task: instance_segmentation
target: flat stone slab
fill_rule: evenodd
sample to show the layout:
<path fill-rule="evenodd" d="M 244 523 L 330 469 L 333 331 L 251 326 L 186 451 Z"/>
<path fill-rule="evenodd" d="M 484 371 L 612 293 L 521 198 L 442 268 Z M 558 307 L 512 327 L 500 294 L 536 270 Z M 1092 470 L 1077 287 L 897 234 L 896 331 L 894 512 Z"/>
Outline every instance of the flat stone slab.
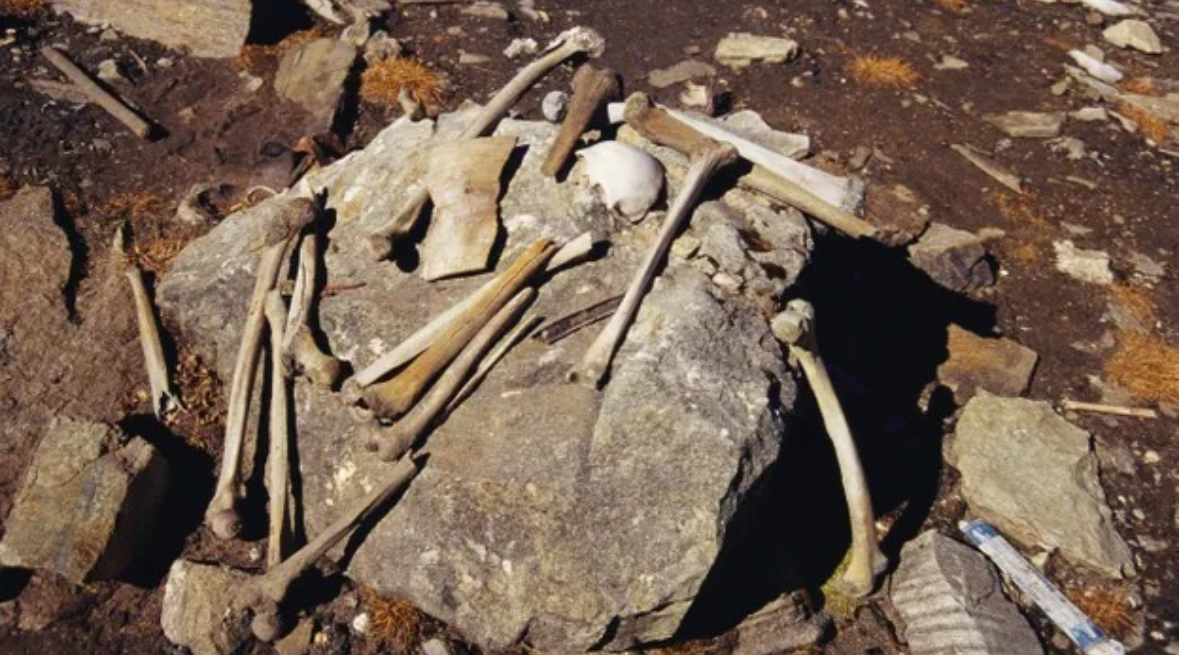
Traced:
<path fill-rule="evenodd" d="M 69 13 L 82 22 L 94 25 L 108 25 L 118 31 L 137 38 L 152 40 L 172 48 L 184 50 L 197 57 L 224 58 L 236 56 L 245 42 L 250 26 L 253 7 L 251 0 L 51 0 L 54 11 Z"/>
<path fill-rule="evenodd" d="M 1059 112 L 1049 113 L 1043 112 L 1012 111 L 1002 114 L 994 114 L 986 116 L 985 120 L 1000 129 L 1009 136 L 1020 138 L 1053 138 L 1059 136 L 1066 119 L 1066 114 Z"/>
<path fill-rule="evenodd" d="M 959 404 L 964 404 L 981 388 L 993 394 L 1007 396 L 1020 396 L 1026 392 L 1038 359 L 1037 353 L 1011 340 L 999 338 L 985 338 L 974 334 L 952 323 L 947 330 L 947 349 L 949 353 L 947 360 L 938 366 L 937 373 L 938 380 L 951 390 Z"/>
<path fill-rule="evenodd" d="M 358 49 L 349 43 L 333 38 L 322 38 L 297 45 L 285 53 L 275 75 L 274 85 L 277 93 L 301 106 L 312 115 L 315 125 L 324 130 L 331 128 L 344 91 L 345 84 L 358 56 Z"/>
<path fill-rule="evenodd" d="M 908 247 L 908 256 L 913 265 L 925 272 L 936 283 L 952 291 L 961 292 L 988 286 L 994 283 L 994 272 L 987 258 L 987 251 L 981 240 L 974 234 L 933 221 L 917 241 Z"/>

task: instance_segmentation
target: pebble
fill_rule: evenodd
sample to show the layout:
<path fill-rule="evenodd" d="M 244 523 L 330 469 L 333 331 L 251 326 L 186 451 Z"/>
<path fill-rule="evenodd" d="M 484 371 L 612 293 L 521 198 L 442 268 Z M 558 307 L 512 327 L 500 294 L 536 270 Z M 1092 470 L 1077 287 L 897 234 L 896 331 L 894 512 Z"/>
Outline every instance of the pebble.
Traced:
<path fill-rule="evenodd" d="M 1149 24 L 1141 20 L 1133 19 L 1127 19 L 1103 30 L 1103 38 L 1112 44 L 1122 48 L 1131 48 L 1149 54 L 1160 54 L 1162 50 L 1161 40 Z"/>
<path fill-rule="evenodd" d="M 492 59 L 487 56 L 475 53 L 469 53 L 464 51 L 460 51 L 458 62 L 459 65 L 479 65 L 491 63 Z"/>
<path fill-rule="evenodd" d="M 782 63 L 791 59 L 798 53 L 799 47 L 798 43 L 790 39 L 778 37 L 760 36 L 747 33 L 730 33 L 718 42 L 714 57 L 717 62 L 735 69 L 739 69 L 749 66 L 752 62 Z"/>
<path fill-rule="evenodd" d="M 112 59 L 106 59 L 99 63 L 97 70 L 97 76 L 101 79 L 108 82 L 127 82 L 119 71 L 117 63 Z"/>
<path fill-rule="evenodd" d="M 1083 159 L 1086 155 L 1085 145 L 1084 141 L 1075 137 L 1067 136 L 1050 141 L 1051 150 L 1066 153 L 1067 159 L 1075 161 Z"/>
<path fill-rule="evenodd" d="M 1158 452 L 1154 450 L 1147 450 L 1143 455 L 1143 461 L 1147 464 L 1153 465 L 1157 463 L 1162 460 Z"/>
<path fill-rule="evenodd" d="M 664 88 L 696 78 L 703 77 L 714 77 L 717 73 L 715 67 L 703 61 L 689 59 L 677 63 L 667 68 L 654 70 L 648 75 L 648 83 L 654 88 Z"/>
<path fill-rule="evenodd" d="M 110 28 L 103 30 L 99 37 L 99 40 L 104 42 L 115 41 L 119 39 L 119 34 Z"/>
<path fill-rule="evenodd" d="M 464 8 L 459 12 L 465 15 L 496 20 L 508 21 L 511 17 L 510 14 L 502 4 L 495 2 L 477 2 Z"/>
<path fill-rule="evenodd" d="M 514 59 L 523 56 L 530 56 L 536 54 L 539 50 L 539 45 L 535 39 L 529 38 L 517 38 L 510 42 L 503 52 L 504 56 L 510 59 Z"/>
<path fill-rule="evenodd" d="M 1105 121 L 1109 119 L 1109 115 L 1105 108 L 1100 106 L 1084 107 L 1069 114 L 1072 119 L 1084 122 L 1088 122 Z"/>
<path fill-rule="evenodd" d="M 562 91 L 552 91 L 545 96 L 542 102 L 542 114 L 547 121 L 554 123 L 558 123 L 563 119 L 569 98 L 568 94 Z"/>
<path fill-rule="evenodd" d="M 956 57 L 949 55 L 944 55 L 941 62 L 939 64 L 935 64 L 934 68 L 937 70 L 960 70 L 968 68 L 969 64 L 965 61 Z"/>
<path fill-rule="evenodd" d="M 1123 79 L 1124 75 L 1116 68 L 1104 62 L 1097 59 L 1090 54 L 1077 50 L 1072 50 L 1068 53 L 1076 63 L 1088 73 L 1097 79 L 1110 84 L 1115 84 Z"/>
<path fill-rule="evenodd" d="M 165 69 L 172 67 L 174 65 L 174 61 L 170 58 L 166 57 L 162 57 L 156 61 L 156 65 L 158 68 Z"/>
<path fill-rule="evenodd" d="M 1102 285 L 1111 285 L 1114 280 L 1112 271 L 1110 267 L 1110 257 L 1106 252 L 1097 250 L 1087 250 L 1078 248 L 1069 240 L 1054 241 L 1054 247 L 1056 254 L 1056 268 L 1060 271 L 1073 278 L 1082 281 Z"/>
<path fill-rule="evenodd" d="M 366 612 L 362 612 L 354 617 L 351 623 L 352 630 L 358 634 L 364 635 L 368 632 L 371 622 L 370 615 Z"/>

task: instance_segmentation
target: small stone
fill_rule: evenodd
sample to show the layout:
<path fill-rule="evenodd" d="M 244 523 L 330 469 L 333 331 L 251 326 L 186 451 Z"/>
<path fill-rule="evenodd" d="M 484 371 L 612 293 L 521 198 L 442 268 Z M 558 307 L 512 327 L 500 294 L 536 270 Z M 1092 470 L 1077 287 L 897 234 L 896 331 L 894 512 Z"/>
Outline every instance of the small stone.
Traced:
<path fill-rule="evenodd" d="M 714 77 L 717 73 L 716 68 L 705 62 L 693 59 L 688 59 L 667 68 L 655 70 L 648 74 L 648 83 L 654 88 L 664 88 L 700 77 Z"/>
<path fill-rule="evenodd" d="M 496 20 L 507 21 L 511 19 L 511 15 L 503 5 L 497 2 L 477 2 L 462 8 L 461 13 L 465 15 Z"/>
<path fill-rule="evenodd" d="M 787 38 L 762 36 L 758 36 L 747 33 L 731 33 L 718 42 L 714 57 L 718 63 L 737 69 L 748 67 L 752 62 L 783 63 L 791 59 L 797 54 L 799 47 L 797 42 Z"/>
<path fill-rule="evenodd" d="M 688 81 L 685 85 L 678 98 L 681 106 L 686 107 L 700 109 L 707 109 L 711 103 L 712 99 L 709 87 Z"/>
<path fill-rule="evenodd" d="M 278 655 L 307 655 L 311 648 L 315 632 L 315 625 L 312 619 L 302 619 L 290 633 L 275 642 L 274 648 Z"/>
<path fill-rule="evenodd" d="M 377 30 L 364 45 L 363 56 L 368 65 L 399 57 L 404 52 L 404 48 L 398 40 L 392 37 L 384 30 Z"/>
<path fill-rule="evenodd" d="M 1031 655 L 1043 652 L 1035 633 L 1017 608 L 1004 594 L 1000 577 L 992 564 L 980 553 L 968 546 L 930 530 L 905 545 L 890 588 L 890 598 L 903 623 L 903 638 L 911 655 L 952 655 L 958 653 L 974 653 Z"/>
<path fill-rule="evenodd" d="M 1106 57 L 1105 52 L 1100 48 L 1092 44 L 1088 44 L 1083 47 L 1083 52 L 1098 62 L 1106 62 Z"/>
<path fill-rule="evenodd" d="M 365 47 L 372 34 L 372 25 L 366 20 L 359 20 L 346 27 L 339 36 L 340 40 L 354 46 L 362 51 Z"/>
<path fill-rule="evenodd" d="M 1053 84 L 1050 88 L 1050 92 L 1055 96 L 1062 96 L 1067 92 L 1071 84 L 1070 78 L 1064 78 Z"/>
<path fill-rule="evenodd" d="M 1134 251 L 1129 254 L 1129 261 L 1135 274 L 1150 280 L 1161 280 L 1166 274 L 1166 266 L 1139 252 Z"/>
<path fill-rule="evenodd" d="M 934 221 L 917 242 L 908 247 L 909 260 L 918 268 L 927 273 L 934 282 L 952 291 L 959 292 L 991 285 L 995 282 L 992 266 L 988 260 L 986 248 L 978 237 L 972 233 L 956 229 Z"/>
<path fill-rule="evenodd" d="M 97 76 L 101 79 L 108 82 L 124 83 L 128 81 L 122 76 L 117 63 L 112 59 L 106 59 L 99 63 L 97 69 Z"/>
<path fill-rule="evenodd" d="M 552 91 L 544 96 L 542 103 L 542 113 L 545 119 L 552 123 L 558 123 L 563 119 L 567 106 L 569 98 L 568 94 L 562 91 Z"/>
<path fill-rule="evenodd" d="M 421 655 L 454 655 L 448 643 L 436 637 L 423 642 L 420 647 Z"/>
<path fill-rule="evenodd" d="M 898 184 L 888 187 L 881 186 L 874 188 L 872 193 L 868 194 L 865 201 L 865 211 L 878 231 L 878 237 L 881 242 L 891 246 L 899 246 L 911 244 L 928 229 L 930 222 L 926 205 L 911 189 L 903 185 Z"/>
<path fill-rule="evenodd" d="M 1153 450 L 1146 450 L 1143 455 L 1143 462 L 1150 465 L 1156 464 L 1162 460 L 1158 452 Z"/>
<path fill-rule="evenodd" d="M 962 70 L 968 68 L 969 64 L 965 61 L 959 58 L 949 55 L 944 55 L 941 62 L 933 66 L 937 70 Z"/>
<path fill-rule="evenodd" d="M 254 3 L 250 0 L 52 0 L 55 13 L 69 13 L 77 21 L 112 28 L 125 35 L 155 41 L 176 50 L 186 50 L 194 57 L 227 58 L 236 56 L 244 43 L 251 26 L 251 20 Z"/>
<path fill-rule="evenodd" d="M 1026 392 L 1038 359 L 1037 352 L 1008 339 L 985 338 L 974 334 L 952 323 L 947 330 L 947 349 L 949 354 L 947 360 L 938 366 L 937 379 L 952 391 L 958 404 L 963 405 L 981 389 L 996 394 L 1006 396 L 1019 396 Z"/>
<path fill-rule="evenodd" d="M 481 65 L 490 63 L 492 61 L 491 57 L 475 53 L 469 53 L 464 51 L 460 51 L 458 59 L 458 65 Z"/>
<path fill-rule="evenodd" d="M 1104 16 L 1099 12 L 1092 11 L 1094 12 L 1086 12 L 1085 19 L 1086 24 L 1093 26 L 1101 26 L 1104 22 Z"/>
<path fill-rule="evenodd" d="M 1114 280 L 1113 273 L 1110 267 L 1110 256 L 1103 251 L 1078 249 L 1071 240 L 1061 240 L 1053 243 L 1056 255 L 1056 269 L 1078 280 L 1095 284 L 1106 285 L 1112 284 Z"/>
<path fill-rule="evenodd" d="M 1098 80 L 1111 84 L 1115 84 L 1121 81 L 1125 77 L 1120 71 L 1111 65 L 1099 60 L 1088 53 L 1077 50 L 1071 50 L 1069 53 L 1070 57 L 1083 69 L 1090 75 Z"/>
<path fill-rule="evenodd" d="M 195 655 L 229 655 L 236 652 L 250 635 L 248 617 L 236 615 L 230 611 L 236 593 L 251 577 L 246 573 L 214 565 L 197 564 L 180 558 L 170 568 L 165 586 L 161 617 L 161 625 L 165 637 L 174 644 L 188 648 Z"/>
<path fill-rule="evenodd" d="M 327 130 L 332 127 L 344 90 L 344 86 L 350 74 L 359 50 L 352 45 L 336 39 L 322 38 L 295 46 L 283 55 L 274 78 L 274 87 L 279 96 L 295 102 L 310 113 L 319 129 Z"/>
<path fill-rule="evenodd" d="M 1072 119 L 1084 122 L 1090 122 L 1105 121 L 1109 119 L 1109 114 L 1104 107 L 1097 106 L 1083 108 L 1070 113 L 1069 115 Z"/>
<path fill-rule="evenodd" d="M 859 171 L 866 167 L 867 163 L 871 159 L 873 152 L 872 148 L 867 146 L 856 146 L 853 150 L 848 159 L 848 166 L 851 171 Z"/>
<path fill-rule="evenodd" d="M 361 612 L 354 617 L 351 623 L 352 630 L 357 634 L 364 635 L 368 633 L 371 623 L 371 616 L 366 612 Z"/>
<path fill-rule="evenodd" d="M 701 244 L 700 240 L 691 234 L 685 233 L 678 237 L 672 244 L 671 251 L 672 256 L 682 260 L 686 260 L 692 257 L 699 251 Z"/>
<path fill-rule="evenodd" d="M 120 38 L 118 34 L 115 30 L 109 28 L 104 30 L 100 33 L 99 40 L 103 42 L 109 42 L 116 41 Z"/>
<path fill-rule="evenodd" d="M 1067 136 L 1052 140 L 1049 142 L 1051 150 L 1059 152 L 1064 152 L 1069 160 L 1076 161 L 1083 159 L 1086 155 L 1085 145 L 1084 141 L 1075 137 Z"/>
<path fill-rule="evenodd" d="M 265 82 L 263 78 L 259 76 L 253 75 L 245 71 L 241 71 L 238 76 L 244 81 L 243 88 L 248 93 L 255 93 L 260 90 L 264 86 Z"/>
<path fill-rule="evenodd" d="M 1134 8 L 1124 3 L 1117 0 L 1081 0 L 1081 4 L 1105 15 L 1110 16 L 1123 16 L 1135 14 Z"/>
<path fill-rule="evenodd" d="M 166 57 L 162 57 L 157 60 L 156 64 L 158 68 L 165 69 L 172 67 L 174 64 L 174 60 L 170 58 Z"/>
<path fill-rule="evenodd" d="M 1144 21 L 1136 19 L 1127 19 L 1107 28 L 1103 32 L 1103 38 L 1112 44 L 1122 48 L 1132 48 L 1148 54 L 1160 54 L 1162 50 L 1161 41 L 1151 26 Z"/>
<path fill-rule="evenodd" d="M 519 57 L 535 55 L 539 50 L 539 45 L 535 39 L 529 38 L 517 38 L 512 40 L 503 52 L 504 56 L 510 59 L 515 59 Z"/>
<path fill-rule="evenodd" d="M 1065 119 L 1065 113 L 1046 113 L 1022 111 L 1011 111 L 1004 114 L 994 114 L 986 116 L 985 120 L 1012 137 L 1033 138 L 1052 138 L 1060 135 Z"/>

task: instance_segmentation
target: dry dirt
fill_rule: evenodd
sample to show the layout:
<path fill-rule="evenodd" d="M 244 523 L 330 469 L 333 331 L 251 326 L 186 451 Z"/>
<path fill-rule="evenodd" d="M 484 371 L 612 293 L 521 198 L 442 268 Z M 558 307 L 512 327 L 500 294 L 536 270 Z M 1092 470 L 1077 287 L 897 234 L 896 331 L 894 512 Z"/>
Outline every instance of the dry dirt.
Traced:
<path fill-rule="evenodd" d="M 455 6 L 409 7 L 386 26 L 420 61 L 450 79 L 446 102 L 487 98 L 518 66 L 498 54 L 512 38 L 532 36 L 542 43 L 574 23 L 594 26 L 608 38 L 605 63 L 620 72 L 628 91 L 645 90 L 674 105 L 680 88 L 649 89 L 644 76 L 696 53 L 705 60 L 727 32 L 788 35 L 800 42 L 803 54 L 788 65 L 754 65 L 741 73 L 719 66 L 715 89 L 727 91 L 733 107 L 756 109 L 772 126 L 810 134 L 821 165 L 842 170 L 858 145 L 876 149 L 863 174 L 872 184 L 909 186 L 928 204 L 932 218 L 961 229 L 1002 229 L 989 245 L 1000 270 L 998 285 L 969 299 L 940 291 L 893 254 L 833 237 L 821 242 L 802 288 L 823 318 L 822 344 L 849 403 L 880 512 L 892 529 L 885 545 L 890 555 L 924 525 L 951 529 L 964 508 L 955 495 L 953 471 L 942 465 L 941 441 L 956 408 L 937 391 L 921 411 L 918 402 L 946 353 L 946 324 L 955 322 L 981 334 L 1005 334 L 1040 353 L 1030 398 L 1100 400 L 1093 378 L 1115 381 L 1138 394 L 1125 402 L 1163 409 L 1157 421 L 1081 415 L 1075 421 L 1093 432 L 1103 456 L 1103 480 L 1121 531 L 1133 545 L 1143 573 L 1124 587 L 1097 581 L 1052 560 L 1053 579 L 1146 654 L 1179 640 L 1177 468 L 1175 371 L 1179 364 L 1179 286 L 1173 281 L 1179 237 L 1175 160 L 1114 123 L 1069 121 L 1065 134 L 1080 138 L 1095 155 L 1073 162 L 1038 139 L 1013 139 L 1001 158 L 1027 180 L 1022 196 L 1005 190 L 948 147 L 957 142 L 992 149 L 1004 136 L 981 115 L 1005 110 L 1073 110 L 1092 104 L 1077 93 L 1053 95 L 1068 48 L 1094 43 L 1113 51 L 1077 6 L 991 0 L 762 1 L 733 3 L 537 0 L 552 22 L 463 17 Z M 245 75 L 272 81 L 278 55 L 307 30 L 331 32 L 290 8 L 292 19 L 256 34 L 237 60 L 201 60 L 46 14 L 0 18 L 0 197 L 19 185 L 52 185 L 75 238 L 80 290 L 102 289 L 102 265 L 116 223 L 130 219 L 144 265 L 159 274 L 195 230 L 171 220 L 179 199 L 194 183 L 214 186 L 207 209 L 216 218 L 245 200 L 245 190 L 267 179 L 267 143 L 294 144 L 310 124 L 302 111 L 277 99 L 269 83 L 250 93 Z M 129 387 L 121 397 L 125 428 L 143 432 L 181 462 L 178 510 L 161 535 L 159 554 L 131 585 L 101 584 L 74 591 L 38 576 L 2 571 L 0 603 L 0 652 L 122 653 L 175 652 L 159 631 L 161 575 L 177 553 L 250 567 L 249 547 L 221 547 L 197 528 L 219 448 L 219 385 L 179 344 L 183 391 L 198 409 L 169 426 L 154 424 L 144 395 Z M 95 107 L 52 101 L 28 88 L 27 79 L 55 76 L 36 49 L 61 42 L 87 70 L 112 57 L 128 82 L 113 84 L 167 133 L 150 143 L 136 138 Z M 837 620 L 837 632 L 820 653 L 902 653 L 887 623 L 885 602 L 878 599 Z M 1114 287 L 1087 286 L 1054 269 L 1052 241 L 1065 238 L 1110 253 L 1118 282 Z M 847 537 L 823 505 L 802 512 L 817 534 L 808 541 L 816 589 L 834 568 Z M 349 109 L 352 127 L 343 137 L 345 148 L 363 147 L 398 111 L 363 100 Z M 838 491 L 831 455 L 819 439 L 788 471 L 814 481 L 817 496 Z M 1130 77 L 1179 78 L 1179 63 L 1170 51 L 1159 57 L 1111 51 Z M 6 507 L 35 438 L 5 445 L 0 458 L 0 507 Z M 336 626 L 319 652 L 377 652 L 377 645 Z M 903 65 L 895 84 L 871 84 L 863 70 L 864 57 L 896 58 Z M 1147 324 L 1148 340 L 1118 330 L 1109 317 L 1110 302 L 1119 302 Z M 547 90 L 568 87 L 571 68 L 550 76 L 519 105 L 525 117 L 539 117 L 539 100 Z M 1168 266 L 1162 281 L 1146 284 L 1130 262 L 1136 252 Z M 766 527 L 750 561 L 773 562 L 781 535 Z M 40 631 L 20 630 L 13 620 L 19 611 L 58 619 Z M 1049 653 L 1074 652 L 1040 618 L 1036 621 Z M 700 621 L 698 633 L 712 637 L 732 624 L 723 612 Z M 87 397 L 87 380 L 60 380 L 56 394 Z M 490 65 L 458 66 L 459 50 L 491 56 Z M 676 652 L 723 650 L 723 640 L 676 647 Z M 969 62 L 965 70 L 937 70 L 944 54 Z M 735 573 L 733 587 L 759 578 L 756 570 Z M 349 612 L 337 604 L 320 613 L 325 622 Z M 406 641 L 390 638 L 387 652 L 404 652 Z M 1174 45 L 1173 31 L 1160 30 L 1165 45 Z M 20 414 L 27 408 L 16 403 L 0 410 Z M 75 319 L 86 326 L 85 305 Z"/>

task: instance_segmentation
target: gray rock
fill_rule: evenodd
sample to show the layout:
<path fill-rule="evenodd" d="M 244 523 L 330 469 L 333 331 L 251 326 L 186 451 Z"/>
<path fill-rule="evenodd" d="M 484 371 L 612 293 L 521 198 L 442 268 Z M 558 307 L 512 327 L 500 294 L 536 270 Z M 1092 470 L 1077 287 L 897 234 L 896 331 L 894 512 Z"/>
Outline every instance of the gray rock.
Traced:
<path fill-rule="evenodd" d="M 69 13 L 81 22 L 97 25 L 108 25 L 128 36 L 156 41 L 171 48 L 185 50 L 198 57 L 225 58 L 236 56 L 245 41 L 250 27 L 253 3 L 249 0 L 50 0 L 55 11 Z"/>
<path fill-rule="evenodd" d="M 505 7 L 500 2 L 476 2 L 461 9 L 461 13 L 465 15 L 504 21 L 510 20 L 511 16 Z"/>
<path fill-rule="evenodd" d="M 966 653 L 984 655 L 1031 655 L 1044 652 L 1034 631 L 1015 605 L 1004 596 L 998 573 L 982 554 L 969 547 L 931 530 L 920 535 L 903 547 L 898 567 L 890 584 L 890 598 L 904 624 L 900 635 L 908 643 L 910 655 L 955 655 Z"/>
<path fill-rule="evenodd" d="M 1113 525 L 1112 516 L 1098 477 L 1098 461 L 1091 448 L 1089 434 L 1057 415 L 1048 403 L 980 394 L 967 404 L 959 420 L 951 451 L 952 463 L 962 474 L 962 493 L 973 513 L 995 525 L 999 530 L 1030 547 L 1058 548 L 1065 558 L 1115 577 L 1134 570 L 1130 550 Z"/>
<path fill-rule="evenodd" d="M 898 184 L 891 186 L 878 186 L 867 196 L 865 214 L 871 217 L 880 241 L 888 245 L 897 247 L 913 243 L 929 228 L 930 222 L 928 207 L 912 190 L 903 185 Z"/>
<path fill-rule="evenodd" d="M 759 36 L 747 33 L 731 33 L 718 42 L 714 57 L 718 63 L 737 69 L 748 67 L 752 62 L 782 63 L 791 59 L 797 54 L 799 47 L 798 43 L 788 38 L 763 36 Z"/>
<path fill-rule="evenodd" d="M 16 605 L 18 611 L 17 626 L 21 631 L 34 632 L 44 630 L 63 620 L 81 613 L 94 599 L 86 593 L 85 588 L 76 586 L 53 574 L 38 572 L 33 575 L 21 593 Z"/>
<path fill-rule="evenodd" d="M 1121 48 L 1132 48 L 1148 54 L 1160 54 L 1162 50 L 1162 45 L 1158 36 L 1150 25 L 1144 21 L 1136 19 L 1127 19 L 1105 29 L 1102 34 L 1106 41 Z"/>
<path fill-rule="evenodd" d="M 195 655 L 229 655 L 236 652 L 251 634 L 245 613 L 231 611 L 234 595 L 251 577 L 246 573 L 214 565 L 198 564 L 180 558 L 170 569 L 165 586 L 161 617 L 161 627 L 166 638 L 174 644 L 188 648 Z"/>
<path fill-rule="evenodd" d="M 925 272 L 936 283 L 950 290 L 959 292 L 991 285 L 995 282 L 991 264 L 986 260 L 987 252 L 981 240 L 971 233 L 933 222 L 917 242 L 908 247 L 909 258 L 913 265 Z"/>
<path fill-rule="evenodd" d="M 986 116 L 985 120 L 994 125 L 1008 135 L 1013 137 L 1036 138 L 1051 138 L 1059 136 L 1067 116 L 1063 112 L 1042 113 L 1044 112 L 1010 111 L 1003 114 L 994 114 Z"/>
<path fill-rule="evenodd" d="M 741 622 L 734 631 L 735 640 L 730 655 L 776 655 L 780 653 L 792 652 L 814 643 L 822 637 L 830 623 L 830 619 L 823 615 L 811 615 L 803 599 L 792 594 L 776 599 Z"/>
<path fill-rule="evenodd" d="M 742 299 L 727 297 L 702 275 L 673 262 L 651 290 L 617 357 L 609 383 L 601 393 L 563 380 L 597 333 L 594 329 L 576 333 L 552 349 L 531 342 L 520 345 L 430 437 L 431 460 L 397 505 L 368 534 L 348 563 L 348 574 L 383 594 L 404 597 L 487 648 L 508 646 L 526 634 L 531 644 L 550 649 L 618 648 L 667 638 L 676 632 L 727 539 L 729 523 L 755 482 L 776 459 L 797 390 L 764 320 Z M 430 122 L 398 120 L 363 150 L 311 175 L 304 188 L 325 189 L 337 217 L 325 258 L 329 277 L 365 286 L 322 300 L 319 317 L 332 351 L 360 368 L 482 282 L 482 276 L 432 284 L 390 262 L 372 263 L 366 240 L 413 189 L 420 166 L 414 153 L 435 131 Z M 158 290 L 161 308 L 223 376 L 231 371 L 256 260 L 253 244 L 275 203 L 266 201 L 226 220 L 182 252 Z M 333 395 L 301 384 L 295 389 L 307 531 L 315 534 L 384 475 L 388 467 L 365 450 L 360 425 Z M 549 124 L 505 120 L 496 133 L 515 136 L 527 150 L 500 203 L 507 237 L 500 268 L 538 236 L 566 239 L 588 229 L 605 230 L 608 218 L 578 208 L 572 187 L 541 176 L 538 169 L 557 128 Z M 555 276 L 541 288 L 535 312 L 553 316 L 623 291 L 652 234 L 642 227 L 616 234 L 610 256 Z M 452 134 L 464 120 L 450 115 L 439 118 L 438 135 Z"/>
<path fill-rule="evenodd" d="M 1038 359 L 1036 352 L 1008 339 L 983 338 L 952 324 L 948 328 L 948 359 L 937 367 L 937 379 L 952 391 L 958 404 L 965 404 L 980 389 L 1002 396 L 1019 396 L 1026 392 Z"/>
<path fill-rule="evenodd" d="M 667 68 L 654 70 L 648 74 L 648 83 L 654 88 L 664 88 L 702 77 L 714 77 L 717 72 L 713 66 L 705 62 L 693 59 L 687 59 Z"/>
<path fill-rule="evenodd" d="M 363 57 L 369 65 L 401 56 L 404 50 L 402 44 L 396 39 L 392 37 L 384 30 L 377 30 L 367 41 L 364 45 Z"/>
<path fill-rule="evenodd" d="M 969 68 L 969 63 L 957 57 L 950 55 L 943 55 L 941 62 L 933 66 L 937 70 L 961 70 Z"/>
<path fill-rule="evenodd" d="M 344 87 L 358 54 L 357 48 L 350 44 L 333 38 L 322 38 L 295 46 L 284 54 L 275 75 L 274 88 L 279 95 L 296 103 L 309 112 L 320 129 L 330 129 L 332 125 L 344 91 Z"/>
<path fill-rule="evenodd" d="M 740 233 L 740 219 L 736 212 L 723 202 L 711 201 L 701 205 L 694 214 L 694 231 L 701 241 L 697 255 L 711 259 L 724 272 L 739 274 L 743 272 L 749 261 L 746 255 L 744 242 Z"/>
<path fill-rule="evenodd" d="M 554 123 L 558 123 L 563 119 L 569 99 L 569 95 L 562 91 L 552 91 L 544 96 L 542 103 L 542 114 L 547 121 Z"/>
<path fill-rule="evenodd" d="M 127 442 L 116 429 L 104 425 L 59 417 L 53 422 L 38 447 L 5 526 L 7 530 L 0 544 L 0 565 L 49 570 L 76 584 L 119 578 L 150 538 L 150 530 L 163 498 L 166 481 L 166 463 L 146 441 L 133 437 Z"/>
<path fill-rule="evenodd" d="M 1072 119 L 1084 122 L 1100 122 L 1109 120 L 1109 115 L 1106 109 L 1100 106 L 1092 106 L 1073 111 L 1069 115 Z"/>
<path fill-rule="evenodd" d="M 1070 239 L 1053 242 L 1056 257 L 1055 264 L 1058 270 L 1075 279 L 1093 284 L 1106 285 L 1112 284 L 1114 280 L 1113 273 L 1110 267 L 1110 259 L 1108 254 L 1102 251 L 1077 248 Z"/>

